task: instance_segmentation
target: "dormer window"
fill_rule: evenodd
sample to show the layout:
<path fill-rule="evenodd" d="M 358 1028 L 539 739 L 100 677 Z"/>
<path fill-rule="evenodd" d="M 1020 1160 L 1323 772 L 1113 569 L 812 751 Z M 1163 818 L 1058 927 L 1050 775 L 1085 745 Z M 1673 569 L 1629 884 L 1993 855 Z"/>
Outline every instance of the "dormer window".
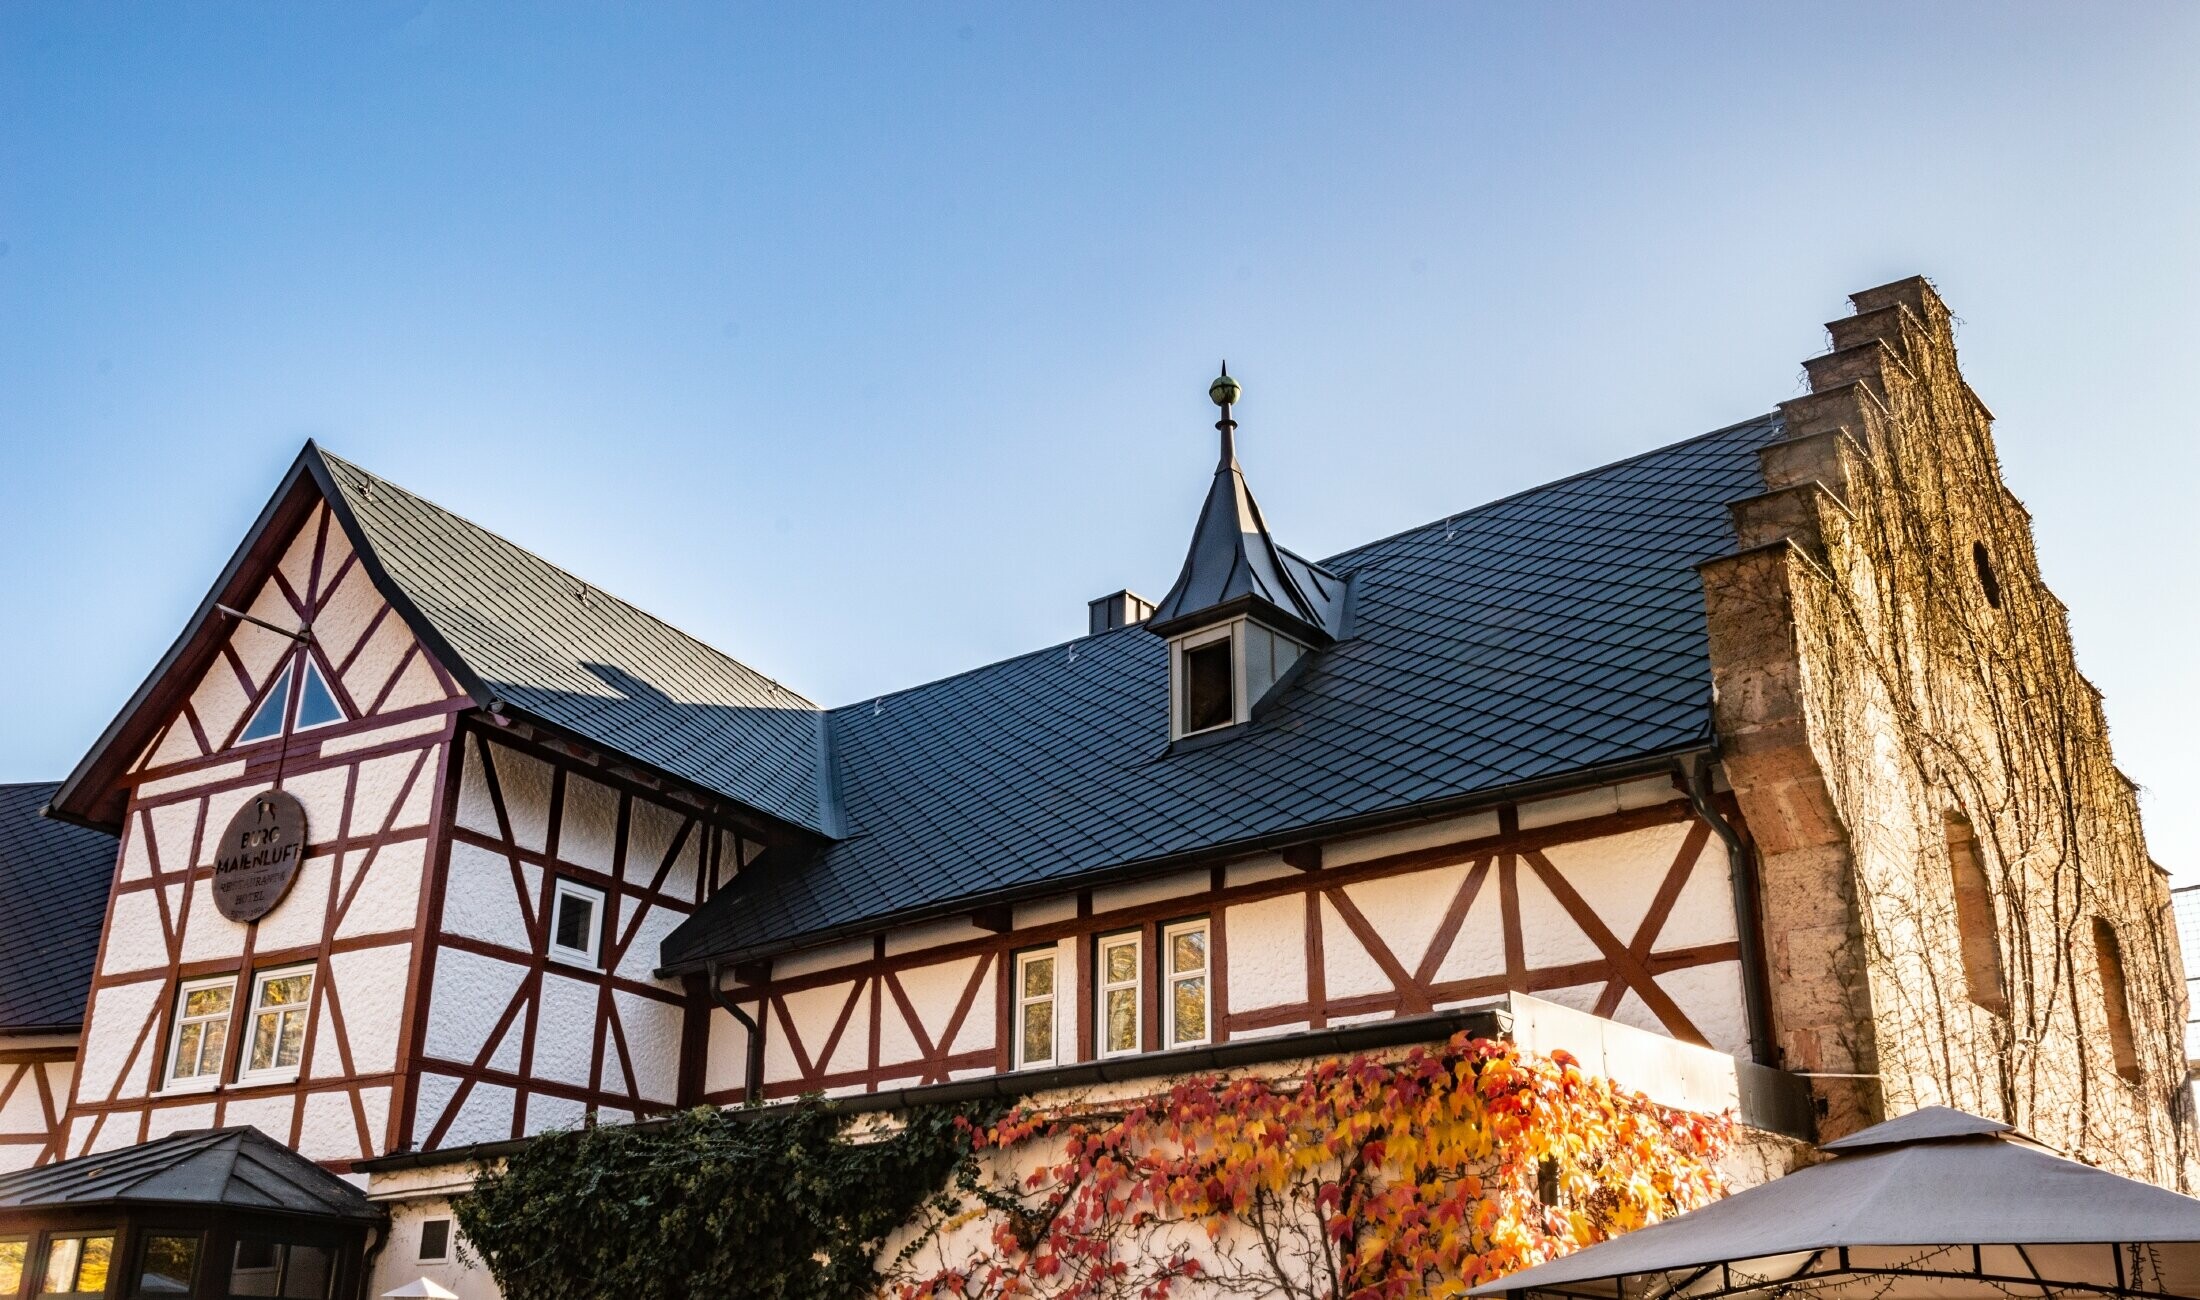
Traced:
<path fill-rule="evenodd" d="M 1172 641 L 1172 739 L 1180 739 L 1250 721 L 1252 709 L 1308 649 L 1305 645 L 1249 618 L 1236 618 L 1222 625 L 1183 635 Z"/>
<path fill-rule="evenodd" d="M 1271 537 L 1236 459 L 1231 407 L 1243 390 L 1224 370 L 1208 392 L 1220 410 L 1221 453 L 1182 571 L 1167 595 L 1153 608 L 1144 625 L 1170 645 L 1170 728 L 1172 741 L 1224 730 L 1250 721 L 1253 708 L 1309 649 L 1329 645 L 1342 634 L 1346 579 L 1281 547 Z"/>
<path fill-rule="evenodd" d="M 1226 627 L 1183 640 L 1176 649 L 1178 710 L 1177 736 L 1190 735 L 1230 725 L 1238 721 L 1234 629 Z"/>

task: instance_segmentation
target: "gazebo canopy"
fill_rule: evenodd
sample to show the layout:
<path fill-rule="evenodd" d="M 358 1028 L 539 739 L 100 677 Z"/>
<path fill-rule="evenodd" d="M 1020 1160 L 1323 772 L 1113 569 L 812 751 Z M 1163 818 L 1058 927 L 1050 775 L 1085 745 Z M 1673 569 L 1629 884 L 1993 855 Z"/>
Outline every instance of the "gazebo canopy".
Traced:
<path fill-rule="evenodd" d="M 1934 1106 L 1825 1145 L 1833 1159 L 1678 1217 L 1474 1289 L 1473 1295 L 1651 1300 L 1773 1294 L 1828 1300 L 1929 1300 L 2086 1295 L 2200 1297 L 2200 1201 L 2054 1155 L 1998 1122 Z"/>

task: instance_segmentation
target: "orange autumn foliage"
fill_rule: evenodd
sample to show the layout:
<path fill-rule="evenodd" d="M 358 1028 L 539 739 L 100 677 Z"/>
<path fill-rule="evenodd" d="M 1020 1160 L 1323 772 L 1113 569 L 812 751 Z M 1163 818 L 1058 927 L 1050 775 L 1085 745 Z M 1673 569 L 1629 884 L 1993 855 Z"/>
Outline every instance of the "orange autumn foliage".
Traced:
<path fill-rule="evenodd" d="M 896 1283 L 898 1300 L 972 1300 L 1015 1297 L 1067 1300 L 1241 1294 L 1321 1300 L 1433 1300 L 1705 1203 L 1723 1192 L 1714 1164 L 1732 1133 L 1730 1120 L 1669 1110 L 1584 1072 L 1569 1056 L 1527 1057 L 1507 1042 L 1461 1037 L 1387 1061 L 1367 1056 L 1324 1062 L 1299 1080 L 1193 1078 L 1115 1118 L 1014 1112 L 973 1136 L 998 1167 L 1023 1168 L 1035 1152 L 1048 1152 L 1034 1170 L 1003 1184 L 965 1179 L 966 1209 L 944 1228 L 981 1227 L 984 1237 L 961 1263 Z"/>

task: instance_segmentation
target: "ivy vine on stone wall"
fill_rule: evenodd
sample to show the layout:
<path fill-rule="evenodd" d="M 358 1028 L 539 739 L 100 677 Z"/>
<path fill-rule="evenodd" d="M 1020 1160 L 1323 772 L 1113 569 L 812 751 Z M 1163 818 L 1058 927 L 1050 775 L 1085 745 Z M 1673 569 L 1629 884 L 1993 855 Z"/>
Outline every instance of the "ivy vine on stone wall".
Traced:
<path fill-rule="evenodd" d="M 713 1300 L 848 1300 L 877 1294 L 880 1282 L 875 1266 L 884 1240 L 938 1196 L 970 1154 L 971 1125 L 989 1117 L 951 1108 L 928 1108 L 906 1113 L 897 1129 L 851 1133 L 847 1117 L 816 1101 L 764 1112 L 693 1110 L 656 1126 L 606 1125 L 542 1136 L 501 1165 L 481 1169 L 473 1190 L 454 1201 L 454 1212 L 469 1249 L 492 1273 L 507 1300 L 632 1300 L 636 1297 L 709 1297 Z"/>

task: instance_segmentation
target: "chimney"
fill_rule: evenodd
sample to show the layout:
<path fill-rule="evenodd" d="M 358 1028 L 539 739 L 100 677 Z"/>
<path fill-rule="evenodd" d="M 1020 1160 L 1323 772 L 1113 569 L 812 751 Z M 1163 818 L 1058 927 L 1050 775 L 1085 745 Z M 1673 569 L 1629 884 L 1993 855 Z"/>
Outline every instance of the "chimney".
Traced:
<path fill-rule="evenodd" d="M 1088 602 L 1089 622 L 1089 634 L 1095 635 L 1143 623 L 1153 612 L 1153 603 L 1128 590 L 1124 589 Z"/>

